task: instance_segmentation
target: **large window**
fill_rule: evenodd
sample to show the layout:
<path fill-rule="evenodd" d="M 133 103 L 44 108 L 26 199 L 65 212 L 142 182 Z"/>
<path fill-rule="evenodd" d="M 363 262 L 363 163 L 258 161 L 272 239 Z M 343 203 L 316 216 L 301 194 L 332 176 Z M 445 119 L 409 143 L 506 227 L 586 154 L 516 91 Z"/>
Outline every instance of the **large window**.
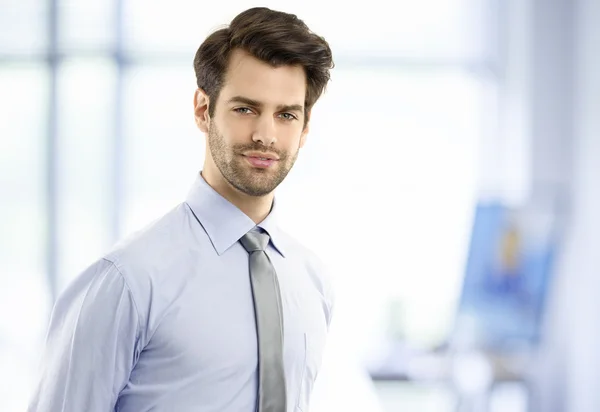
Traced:
<path fill-rule="evenodd" d="M 46 279 L 46 235 L 48 229 L 46 213 L 45 136 L 48 96 L 48 77 L 45 68 L 36 64 L 13 62 L 0 65 L 0 114 L 0 236 L 0 410 L 23 410 L 21 401 L 30 389 L 31 370 L 36 360 L 34 356 L 38 341 L 47 321 L 49 297 Z"/>
<path fill-rule="evenodd" d="M 282 220 L 287 229 L 322 256 L 338 285 L 338 324 L 366 362 L 375 359 L 393 336 L 424 349 L 440 343 L 447 334 L 460 286 L 477 184 L 479 148 L 488 124 L 495 122 L 499 64 L 495 42 L 497 22 L 490 1 L 460 0 L 397 1 L 393 4 L 378 0 L 341 8 L 330 2 L 267 2 L 267 6 L 297 13 L 312 29 L 330 40 L 337 61 L 328 90 L 315 109 L 309 140 L 289 178 L 279 190 Z M 203 37 L 252 3 L 240 0 L 229 3 L 175 1 L 152 4 L 139 0 L 83 2 L 67 0 L 30 0 L 0 4 L 0 130 L 0 327 L 0 410 L 24 410 L 33 381 L 37 350 L 43 339 L 52 298 L 80 271 L 121 237 L 139 228 L 182 201 L 204 160 L 204 139 L 193 123 L 192 100 L 195 85 L 192 58 Z"/>

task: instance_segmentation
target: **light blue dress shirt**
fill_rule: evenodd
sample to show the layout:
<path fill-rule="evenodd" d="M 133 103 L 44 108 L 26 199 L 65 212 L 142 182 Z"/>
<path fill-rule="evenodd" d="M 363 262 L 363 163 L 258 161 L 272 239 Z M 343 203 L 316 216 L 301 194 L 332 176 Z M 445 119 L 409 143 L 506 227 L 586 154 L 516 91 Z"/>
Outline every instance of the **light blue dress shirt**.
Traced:
<path fill-rule="evenodd" d="M 121 243 L 77 277 L 58 298 L 52 313 L 43 361 L 42 373 L 29 408 L 29 412 L 164 412 L 255 412 L 257 400 L 257 340 L 249 273 L 249 256 L 238 240 L 256 225 L 250 218 L 211 188 L 199 174 L 186 201 L 146 228 Z M 319 369 L 332 311 L 333 296 L 330 284 L 315 256 L 277 226 L 274 207 L 268 217 L 258 226 L 269 233 L 271 241 L 266 251 L 278 274 L 284 315 L 284 355 L 288 412 L 307 412 L 312 388 Z"/>

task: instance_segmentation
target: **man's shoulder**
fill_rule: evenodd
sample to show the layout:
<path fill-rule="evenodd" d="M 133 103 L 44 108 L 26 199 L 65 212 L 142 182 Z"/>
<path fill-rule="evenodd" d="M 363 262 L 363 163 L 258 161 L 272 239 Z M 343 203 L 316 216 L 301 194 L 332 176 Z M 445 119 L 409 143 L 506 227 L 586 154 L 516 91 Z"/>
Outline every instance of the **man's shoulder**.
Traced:
<path fill-rule="evenodd" d="M 322 269 L 323 262 L 318 253 L 314 250 L 312 245 L 309 242 L 300 240 L 288 231 L 278 226 L 278 234 L 285 246 L 286 250 L 292 252 L 294 256 L 302 260 L 306 264 L 318 270 Z"/>
<path fill-rule="evenodd" d="M 111 262 L 127 277 L 133 274 L 145 273 L 145 269 L 160 267 L 165 261 L 174 259 L 183 250 L 182 246 L 189 237 L 188 227 L 191 229 L 191 222 L 187 222 L 189 218 L 188 205 L 181 203 L 163 215 L 136 231 L 131 233 L 120 240 L 107 252 L 103 258 Z"/>
<path fill-rule="evenodd" d="M 303 264 L 312 283 L 328 303 L 329 305 L 333 304 L 334 295 L 333 290 L 334 288 L 331 270 L 328 265 L 319 252 L 307 241 L 303 241 L 292 235 L 287 231 L 280 229 L 280 236 L 283 236 L 287 249 L 291 251 Z"/>

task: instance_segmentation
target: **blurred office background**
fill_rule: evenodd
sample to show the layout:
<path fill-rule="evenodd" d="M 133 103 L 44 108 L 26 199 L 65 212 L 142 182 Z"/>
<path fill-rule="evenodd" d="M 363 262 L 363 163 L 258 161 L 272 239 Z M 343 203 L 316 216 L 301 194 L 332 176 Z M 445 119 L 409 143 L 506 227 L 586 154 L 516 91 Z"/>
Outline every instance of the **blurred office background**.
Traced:
<path fill-rule="evenodd" d="M 410 0 L 339 3 L 323 1 L 288 2 L 272 0 L 260 4 L 295 13 L 331 43 L 336 63 L 330 87 L 314 109 L 310 138 L 293 172 L 279 190 L 283 224 L 324 258 L 337 286 L 338 305 L 322 376 L 313 410 L 593 412 L 600 410 L 599 298 L 600 282 L 600 106 L 600 0 Z M 24 411 L 35 381 L 52 301 L 79 272 L 123 236 L 137 230 L 183 200 L 204 160 L 204 140 L 193 122 L 192 103 L 195 81 L 191 59 L 206 35 L 255 2 L 239 0 L 229 2 L 112 0 L 0 0 L 0 411 Z M 538 279 L 532 284 L 482 281 L 504 269 L 521 279 Z M 512 257 L 538 253 L 536 261 L 528 265 Z M 352 234 L 363 233 L 368 243 L 355 245 Z"/>

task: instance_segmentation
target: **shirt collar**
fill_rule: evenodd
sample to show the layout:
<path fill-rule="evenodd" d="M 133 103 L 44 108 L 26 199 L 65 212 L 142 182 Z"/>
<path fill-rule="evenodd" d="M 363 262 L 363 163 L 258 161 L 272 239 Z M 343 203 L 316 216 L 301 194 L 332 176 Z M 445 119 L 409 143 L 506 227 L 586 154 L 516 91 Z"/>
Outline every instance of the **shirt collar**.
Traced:
<path fill-rule="evenodd" d="M 285 257 L 283 246 L 284 240 L 276 222 L 275 213 L 276 202 L 274 201 L 269 215 L 258 225 L 238 208 L 213 189 L 199 173 L 188 194 L 186 202 L 190 207 L 193 213 L 208 235 L 217 253 L 221 255 L 248 232 L 257 226 L 263 229 L 269 234 L 272 244 L 279 253 Z"/>

